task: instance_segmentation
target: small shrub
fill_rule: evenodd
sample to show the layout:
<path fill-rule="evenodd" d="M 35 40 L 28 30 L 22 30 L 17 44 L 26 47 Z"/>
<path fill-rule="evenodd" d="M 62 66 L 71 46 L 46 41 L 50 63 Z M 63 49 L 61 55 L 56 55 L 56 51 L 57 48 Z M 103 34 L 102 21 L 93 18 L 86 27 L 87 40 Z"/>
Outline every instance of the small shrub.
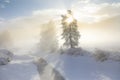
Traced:
<path fill-rule="evenodd" d="M 7 63 L 11 61 L 13 57 L 13 53 L 8 50 L 4 49 L 0 49 L 0 65 L 1 65 L 9 64 Z"/>
<path fill-rule="evenodd" d="M 101 61 L 102 62 L 108 60 L 108 52 L 107 51 L 99 50 L 98 49 L 94 51 L 96 52 L 93 54 L 93 55 L 97 61 Z"/>
<path fill-rule="evenodd" d="M 61 49 L 60 52 L 62 54 L 72 55 L 77 56 L 78 55 L 82 56 L 87 52 L 81 48 L 71 48 L 69 49 Z"/>

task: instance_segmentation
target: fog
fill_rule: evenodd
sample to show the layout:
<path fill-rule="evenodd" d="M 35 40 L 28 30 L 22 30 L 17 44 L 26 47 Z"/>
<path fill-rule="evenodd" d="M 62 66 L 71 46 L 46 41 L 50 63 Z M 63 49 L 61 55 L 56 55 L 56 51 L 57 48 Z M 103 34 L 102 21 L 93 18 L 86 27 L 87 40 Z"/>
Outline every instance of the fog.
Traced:
<path fill-rule="evenodd" d="M 13 46 L 12 39 L 10 34 L 9 31 L 5 31 L 7 30 L 0 32 L 0 48 L 9 48 Z"/>
<path fill-rule="evenodd" d="M 0 23 L 0 31 L 1 33 L 7 31 L 8 31 L 10 36 L 10 40 L 6 40 L 6 42 L 11 42 L 12 40 L 12 44 L 9 46 L 14 45 L 14 47 L 20 47 L 24 49 L 30 49 L 36 47 L 37 47 L 40 42 L 40 38 L 41 39 L 43 40 L 41 41 L 45 43 L 48 45 L 52 45 L 51 41 L 49 41 L 49 39 L 53 40 L 51 38 L 55 39 L 55 37 L 49 37 L 47 36 L 46 39 L 45 39 L 41 37 L 41 32 L 45 32 L 43 31 L 46 30 L 48 31 L 43 34 L 49 34 L 54 36 L 55 34 L 56 38 L 57 42 L 58 42 L 58 46 L 61 47 L 63 43 L 63 41 L 61 38 L 62 28 L 61 23 L 60 19 L 61 21 L 60 15 L 56 14 L 44 14 L 41 12 L 40 14 L 34 15 L 28 17 L 24 17 L 13 19 Z M 85 22 L 78 21 L 78 23 L 79 31 L 81 35 L 80 42 L 79 46 L 81 47 L 88 48 L 99 48 L 106 49 L 119 50 L 120 48 L 119 44 L 120 44 L 119 38 L 120 40 L 119 33 L 120 35 L 119 26 L 120 16 L 116 16 L 114 17 L 108 18 L 100 21 L 98 22 L 89 23 Z M 53 23 L 53 24 L 49 24 L 48 24 L 52 19 Z M 54 23 L 55 24 L 54 26 L 55 30 L 52 28 L 50 27 L 53 26 Z M 48 11 L 49 13 L 53 13 L 53 11 Z M 57 19 L 56 16 L 59 16 Z M 43 25 L 47 25 L 48 26 L 43 26 Z M 3 41 L 5 41 L 4 38 Z M 61 14 L 60 12 L 59 14 Z M 47 38 L 48 37 L 48 40 Z"/>
<path fill-rule="evenodd" d="M 57 50 L 59 46 L 58 47 L 57 33 L 56 34 L 57 31 L 55 25 L 53 21 L 51 21 L 47 23 L 42 25 L 42 28 L 40 30 L 40 37 L 38 45 L 38 49 L 43 52 L 45 52 L 43 53 L 47 52 L 51 53 L 56 51 Z"/>

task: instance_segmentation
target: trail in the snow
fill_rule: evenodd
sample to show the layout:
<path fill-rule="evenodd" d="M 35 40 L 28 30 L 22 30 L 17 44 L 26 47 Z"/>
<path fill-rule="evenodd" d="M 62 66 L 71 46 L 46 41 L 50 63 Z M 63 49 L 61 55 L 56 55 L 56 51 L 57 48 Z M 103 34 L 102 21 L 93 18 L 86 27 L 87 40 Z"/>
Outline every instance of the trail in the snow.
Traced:
<path fill-rule="evenodd" d="M 38 59 L 37 63 L 36 63 L 38 71 L 39 71 L 40 76 L 41 80 L 66 80 L 64 76 L 58 71 L 48 63 L 45 59 L 41 58 L 39 59 Z"/>

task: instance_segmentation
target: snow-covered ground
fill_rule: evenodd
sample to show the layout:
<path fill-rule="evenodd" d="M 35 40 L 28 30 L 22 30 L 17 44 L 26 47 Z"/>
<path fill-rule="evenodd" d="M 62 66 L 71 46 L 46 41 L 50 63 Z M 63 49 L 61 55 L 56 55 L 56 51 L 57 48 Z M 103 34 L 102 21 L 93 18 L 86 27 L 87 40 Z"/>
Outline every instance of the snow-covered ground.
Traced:
<path fill-rule="evenodd" d="M 28 55 L 22 55 L 24 54 L 20 55 L 20 52 L 16 54 L 19 54 L 17 55 L 15 54 L 13 58 L 13 59 L 9 64 L 0 66 L 0 80 L 40 80 L 39 73 L 38 73 L 36 65 L 33 63 L 33 58 Z"/>
<path fill-rule="evenodd" d="M 44 61 L 42 61 L 43 63 L 41 64 L 40 62 L 39 67 L 39 69 L 35 64 L 33 59 L 39 55 L 32 57 L 29 53 L 29 51 L 23 50 L 17 50 L 13 52 L 15 53 L 13 59 L 10 63 L 6 65 L 0 66 L 0 80 L 41 80 L 40 78 L 42 78 L 42 80 L 48 79 L 52 79 L 50 77 L 50 75 L 56 74 L 56 70 L 54 73 L 54 68 L 59 71 L 59 74 L 63 76 L 65 79 L 66 80 L 119 80 L 120 78 L 120 61 L 116 61 L 108 59 L 108 60 L 102 62 L 100 61 L 96 61 L 96 59 L 92 56 L 87 53 L 82 55 L 77 55 L 73 56 L 65 54 L 61 55 L 57 54 L 58 53 L 50 54 L 43 54 L 45 55 L 40 57 L 43 58 L 46 60 L 48 64 L 45 66 L 45 70 L 42 70 L 45 73 L 39 74 L 42 72 L 40 72 L 41 70 L 39 70 L 42 65 L 43 68 Z M 55 78 L 52 80 L 57 80 L 59 79 Z M 40 52 L 37 54 L 41 54 Z M 41 76 L 44 75 L 44 77 Z"/>
<path fill-rule="evenodd" d="M 94 58 L 89 55 L 81 56 L 60 55 L 61 56 L 57 55 L 57 56 L 52 55 L 46 58 L 48 62 L 52 65 L 59 71 L 60 71 L 67 80 L 119 80 L 120 78 L 120 62 L 115 61 L 111 60 L 107 60 L 103 62 L 96 61 Z"/>

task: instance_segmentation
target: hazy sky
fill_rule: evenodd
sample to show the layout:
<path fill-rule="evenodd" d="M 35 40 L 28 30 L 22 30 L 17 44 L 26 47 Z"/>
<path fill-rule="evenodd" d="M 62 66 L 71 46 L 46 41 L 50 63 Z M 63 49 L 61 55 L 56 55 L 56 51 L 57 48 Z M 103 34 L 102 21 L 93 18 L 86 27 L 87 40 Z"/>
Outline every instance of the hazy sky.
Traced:
<path fill-rule="evenodd" d="M 86 1 L 99 4 L 102 3 L 116 3 L 120 2 L 120 0 L 0 0 L 0 17 L 4 19 L 9 19 L 21 16 L 26 16 L 31 15 L 33 11 L 37 10 L 52 9 L 71 9 L 72 5 L 81 1 L 85 2 Z"/>
<path fill-rule="evenodd" d="M 54 8 L 58 9 L 63 8 L 70 6 L 73 1 L 74 3 L 74 0 L 0 0 L 0 17 L 7 19 L 12 18 L 14 18 L 20 16 L 26 16 L 31 15 L 33 11 L 38 10 L 49 9 L 53 8 L 56 9 Z"/>
<path fill-rule="evenodd" d="M 92 44 L 93 45 L 97 44 L 100 45 L 107 43 L 106 46 L 112 45 L 113 46 L 118 47 L 120 43 L 120 36 L 119 38 L 120 30 L 120 0 L 0 0 L 0 29 L 4 28 L 8 28 L 11 29 L 12 33 L 16 33 L 16 39 L 19 39 L 20 41 L 20 36 L 22 37 L 21 39 L 30 40 L 28 41 L 32 40 L 31 37 L 40 35 L 39 34 L 39 29 L 42 23 L 44 23 L 50 20 L 52 20 L 56 23 L 56 27 L 59 27 L 60 25 L 60 15 L 65 13 L 65 10 L 70 9 L 73 11 L 73 15 L 78 21 L 79 29 L 81 33 L 81 45 L 87 46 Z M 56 30 L 59 32 L 59 29 Z"/>

